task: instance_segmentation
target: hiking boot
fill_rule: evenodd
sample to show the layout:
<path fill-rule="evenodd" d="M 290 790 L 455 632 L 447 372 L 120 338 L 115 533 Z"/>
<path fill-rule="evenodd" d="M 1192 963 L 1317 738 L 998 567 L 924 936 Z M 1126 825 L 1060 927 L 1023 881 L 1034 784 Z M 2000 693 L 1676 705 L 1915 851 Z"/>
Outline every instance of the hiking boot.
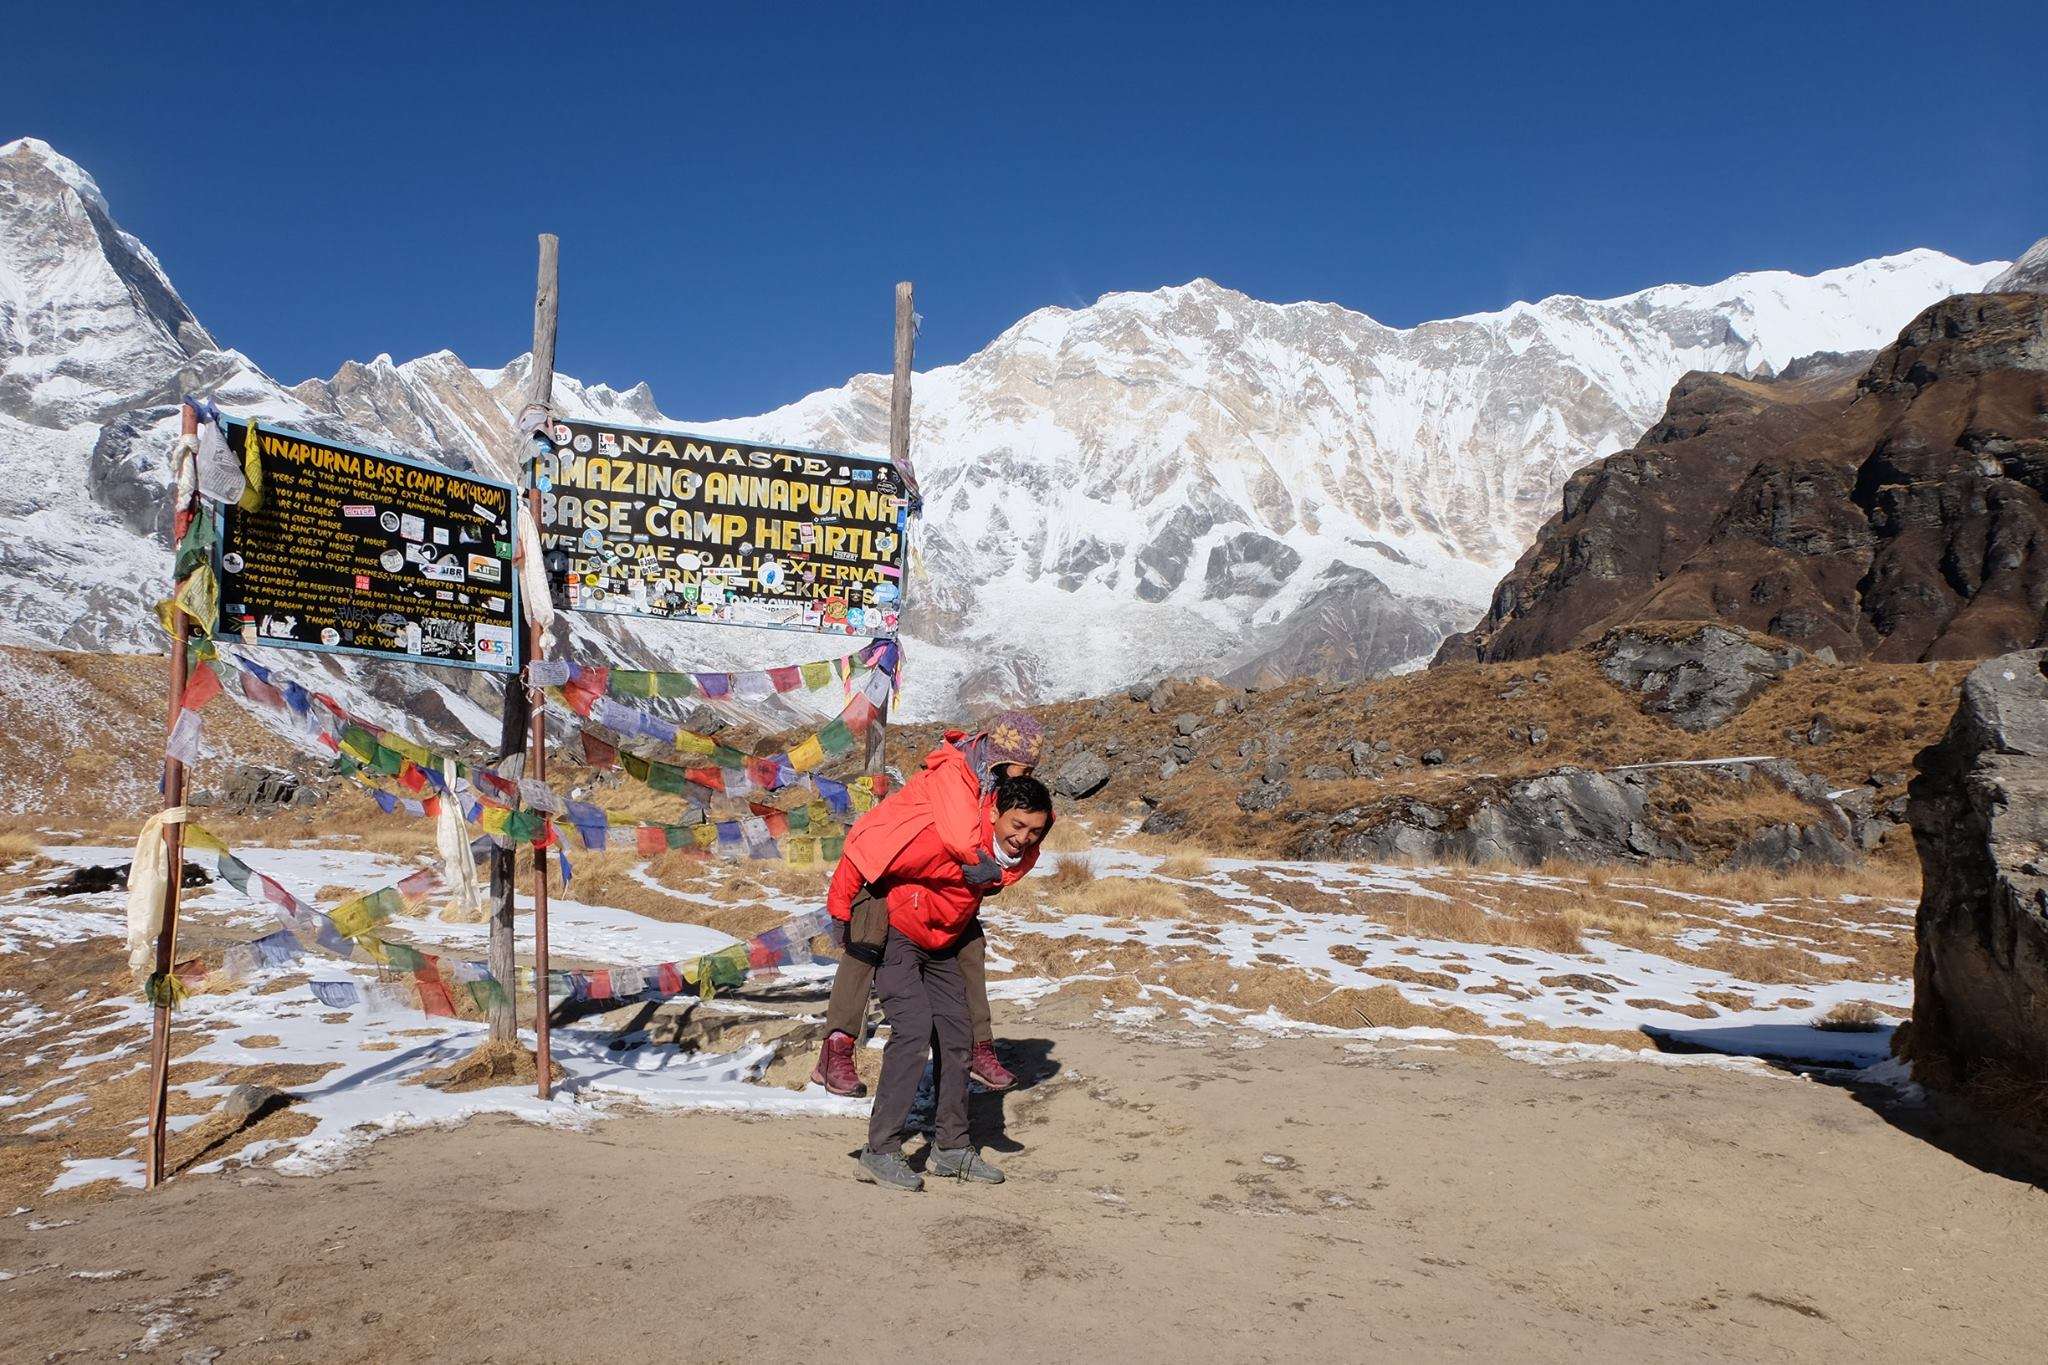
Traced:
<path fill-rule="evenodd" d="M 926 1168 L 936 1178 L 955 1178 L 965 1182 L 997 1184 L 1005 1181 L 1004 1173 L 997 1167 L 983 1160 L 976 1149 L 970 1146 L 951 1150 L 935 1148 Z"/>
<path fill-rule="evenodd" d="M 924 1185 L 922 1177 L 908 1165 L 900 1152 L 881 1153 L 865 1148 L 859 1156 L 860 1167 L 859 1178 L 870 1183 L 907 1192 L 923 1191 Z"/>
<path fill-rule="evenodd" d="M 971 1049 L 969 1061 L 969 1074 L 971 1079 L 979 1083 L 987 1090 L 997 1092 L 1005 1091 L 1015 1086 L 1016 1078 L 1000 1061 L 991 1042 L 976 1042 Z"/>
<path fill-rule="evenodd" d="M 854 1039 L 844 1032 L 833 1032 L 824 1040 L 818 1062 L 811 1076 L 812 1081 L 821 1085 L 834 1095 L 862 1098 L 869 1092 L 858 1076 L 854 1064 Z"/>

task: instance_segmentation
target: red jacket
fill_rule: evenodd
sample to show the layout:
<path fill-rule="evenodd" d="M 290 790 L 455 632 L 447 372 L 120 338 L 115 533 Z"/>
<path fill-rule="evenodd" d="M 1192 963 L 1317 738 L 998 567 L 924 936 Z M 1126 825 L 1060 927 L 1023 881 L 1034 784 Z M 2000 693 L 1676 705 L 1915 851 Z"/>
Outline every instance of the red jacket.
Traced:
<path fill-rule="evenodd" d="M 853 901 L 863 885 L 874 886 L 889 903 L 891 925 L 921 947 L 941 950 L 956 941 L 975 917 L 983 897 L 998 887 L 971 888 L 962 874 L 962 865 L 976 862 L 991 845 L 994 796 L 983 797 L 969 764 L 950 741 L 962 735 L 956 731 L 927 757 L 920 773 L 857 820 L 849 832 L 828 891 L 827 908 L 835 919 L 848 919 Z M 999 886 L 1009 886 L 1033 869 L 1040 847 L 1034 845 L 1015 866 L 1004 871 Z"/>
<path fill-rule="evenodd" d="M 960 731 L 949 731 L 944 741 L 926 757 L 921 768 L 901 787 L 857 819 L 844 840 L 841 862 L 852 864 L 865 884 L 878 883 L 899 853 L 916 835 L 932 829 L 955 863 L 973 864 L 987 845 L 979 783 L 965 757 L 950 741 L 963 737 Z M 842 905 L 835 897 L 827 902 L 836 918 L 845 919 L 850 911 L 851 894 Z"/>
<path fill-rule="evenodd" d="M 1014 866 L 1004 870 L 998 884 L 987 887 L 971 887 L 964 878 L 962 865 L 953 858 L 934 828 L 929 826 L 910 837 L 878 879 L 865 877 L 850 858 L 843 857 L 836 868 L 828 894 L 828 907 L 836 918 L 846 919 L 862 885 L 870 885 L 887 900 L 891 927 L 926 950 L 941 950 L 955 943 L 973 921 L 985 896 L 1020 879 L 1034 867 L 1039 849 L 1034 845 Z M 984 847 L 992 836 L 993 797 L 985 799 L 980 825 Z"/>

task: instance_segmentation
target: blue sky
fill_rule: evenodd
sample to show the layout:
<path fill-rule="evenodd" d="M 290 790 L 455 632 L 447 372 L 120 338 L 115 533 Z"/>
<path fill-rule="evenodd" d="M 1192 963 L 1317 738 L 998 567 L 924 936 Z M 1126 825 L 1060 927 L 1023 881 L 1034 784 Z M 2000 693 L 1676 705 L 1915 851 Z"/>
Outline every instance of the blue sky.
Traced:
<path fill-rule="evenodd" d="M 1169 6 L 668 5 L 641 9 L 426 6 L 32 6 L 11 23 L 16 54 L 0 97 L 0 139 L 33 133 L 86 165 L 214 333 L 289 383 L 383 351 L 405 358 L 448 346 L 476 365 L 498 365 L 527 346 L 536 232 L 563 239 L 562 371 L 623 386 L 645 378 L 670 415 L 699 419 L 757 412 L 887 363 L 893 282 L 913 278 L 924 323 L 919 368 L 962 359 L 1031 309 L 1207 276 L 1265 299 L 1330 299 L 1398 326 L 1560 292 L 1597 296 L 1760 268 L 1819 269 L 1924 244 L 1973 260 L 2012 255 L 2048 230 L 2048 112 L 2031 5 L 1313 5 L 1182 3 Z"/>

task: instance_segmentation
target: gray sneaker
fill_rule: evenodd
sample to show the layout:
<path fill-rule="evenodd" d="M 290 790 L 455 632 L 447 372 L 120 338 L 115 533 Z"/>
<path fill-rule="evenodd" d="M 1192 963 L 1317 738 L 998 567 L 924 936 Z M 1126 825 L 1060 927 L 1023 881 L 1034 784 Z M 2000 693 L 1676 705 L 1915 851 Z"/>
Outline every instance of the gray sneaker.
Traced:
<path fill-rule="evenodd" d="M 927 1170 L 936 1178 L 955 1178 L 967 1182 L 998 1184 L 1004 1182 L 1005 1176 L 1001 1169 L 982 1159 L 976 1149 L 970 1146 L 951 1150 L 934 1148 Z"/>
<path fill-rule="evenodd" d="M 908 1165 L 900 1152 L 882 1153 L 864 1149 L 859 1157 L 860 1168 L 859 1178 L 885 1187 L 910 1192 L 920 1192 L 924 1186 L 923 1178 Z"/>

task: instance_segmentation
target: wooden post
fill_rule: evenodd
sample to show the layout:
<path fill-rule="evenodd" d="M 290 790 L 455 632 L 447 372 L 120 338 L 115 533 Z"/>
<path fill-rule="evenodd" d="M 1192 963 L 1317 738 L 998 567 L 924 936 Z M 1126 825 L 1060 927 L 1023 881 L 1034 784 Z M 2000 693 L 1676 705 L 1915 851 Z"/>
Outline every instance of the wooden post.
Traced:
<path fill-rule="evenodd" d="M 552 234 L 540 234 L 532 354 L 527 403 L 551 414 L 558 311 L 558 239 Z M 535 963 L 535 991 L 534 996 L 538 1095 L 545 1100 L 551 1097 L 551 1044 L 549 1024 L 548 974 L 549 970 L 547 850 L 537 845 L 534 851 Z M 530 761 L 532 778 L 545 781 L 547 749 L 544 695 L 536 689 L 527 693 L 531 715 Z M 537 528 L 541 524 L 542 506 L 540 490 L 529 486 L 526 497 Z M 563 837 L 558 825 L 555 837 Z"/>
<path fill-rule="evenodd" d="M 895 304 L 893 366 L 890 406 L 890 459 L 900 472 L 909 468 L 911 396 L 915 338 L 915 319 L 912 282 L 904 281 L 896 285 Z M 886 732 L 894 692 L 886 699 L 868 732 L 864 768 L 871 774 L 882 772 L 885 764 Z"/>
<path fill-rule="evenodd" d="M 491 853 L 490 882 L 491 911 L 487 960 L 490 973 L 500 986 L 489 1011 L 489 1037 L 492 1042 L 517 1043 L 516 960 L 514 937 L 515 881 L 515 851 L 509 847 L 494 846 Z M 529 706 L 523 670 L 530 654 L 529 632 L 522 629 L 515 659 L 519 671 L 506 679 L 499 762 L 515 754 L 524 754 L 529 727 Z"/>
<path fill-rule="evenodd" d="M 167 1097 L 170 1014 L 169 974 L 173 963 L 182 878 L 183 822 L 166 822 L 162 831 L 169 867 L 154 961 L 161 992 L 152 1010 L 150 1101 L 147 1129 L 146 1187 L 154 1188 L 163 1181 L 167 1132 Z M 167 732 L 179 719 L 186 676 L 190 618 L 180 610 L 173 613 L 171 654 L 169 668 Z M 163 805 L 166 810 L 184 805 L 187 782 L 185 763 L 167 753 L 164 764 Z M 181 434 L 186 437 L 197 436 L 197 411 L 188 404 L 181 408 Z M 173 506 L 173 532 L 176 539 L 178 516 L 184 509 Z M 173 489 L 177 486 L 178 471 L 173 469 Z"/>

